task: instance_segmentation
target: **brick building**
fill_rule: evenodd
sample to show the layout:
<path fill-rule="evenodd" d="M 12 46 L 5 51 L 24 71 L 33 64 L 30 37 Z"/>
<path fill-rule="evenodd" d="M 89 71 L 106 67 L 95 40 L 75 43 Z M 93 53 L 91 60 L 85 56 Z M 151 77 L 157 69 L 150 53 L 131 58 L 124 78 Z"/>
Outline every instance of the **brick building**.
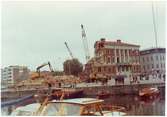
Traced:
<path fill-rule="evenodd" d="M 93 58 L 86 64 L 85 68 L 87 72 L 92 73 L 98 76 L 99 75 L 103 76 L 105 75 L 109 76 L 122 75 L 126 75 L 128 76 L 132 74 L 136 74 L 140 72 L 139 55 L 139 47 L 141 46 L 132 44 L 122 42 L 121 40 L 113 41 L 107 41 L 103 38 L 100 40 L 95 42 L 94 46 L 95 50 L 95 57 Z"/>

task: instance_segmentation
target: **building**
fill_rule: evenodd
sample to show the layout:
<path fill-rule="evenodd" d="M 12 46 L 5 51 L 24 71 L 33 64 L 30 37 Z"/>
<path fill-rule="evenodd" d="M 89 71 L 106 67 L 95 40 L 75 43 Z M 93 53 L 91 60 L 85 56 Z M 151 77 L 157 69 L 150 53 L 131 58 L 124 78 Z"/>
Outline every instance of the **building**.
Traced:
<path fill-rule="evenodd" d="M 156 72 L 165 74 L 165 59 L 166 61 L 165 57 L 166 55 L 165 48 L 151 48 L 153 49 L 141 50 L 140 53 L 140 57 L 141 71 L 142 73 L 151 74 L 149 73 L 154 73 Z"/>
<path fill-rule="evenodd" d="M 138 74 L 140 72 L 139 55 L 139 50 L 140 46 L 138 45 L 131 44 L 122 42 L 121 40 L 113 41 L 106 41 L 103 37 L 100 41 L 96 41 L 94 45 L 95 51 L 95 57 L 91 59 L 85 67 L 85 68 L 89 68 L 90 70 L 85 70 L 87 71 L 91 71 L 92 74 L 104 76 L 105 75 L 109 76 L 124 75 Z M 90 69 L 91 67 L 92 69 Z"/>
<path fill-rule="evenodd" d="M 27 67 L 23 66 L 8 66 L 10 67 L 6 67 L 2 69 L 1 70 L 2 85 L 2 86 L 6 86 L 4 87 L 16 84 L 21 81 L 27 79 L 29 77 L 29 73 L 30 71 Z"/>

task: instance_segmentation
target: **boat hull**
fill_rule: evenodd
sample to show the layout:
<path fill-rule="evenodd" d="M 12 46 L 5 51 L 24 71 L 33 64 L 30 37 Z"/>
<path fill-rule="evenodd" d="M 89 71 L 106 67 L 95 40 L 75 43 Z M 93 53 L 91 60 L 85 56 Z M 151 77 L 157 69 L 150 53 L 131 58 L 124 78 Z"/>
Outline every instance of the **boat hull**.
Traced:
<path fill-rule="evenodd" d="M 160 93 L 158 89 L 156 88 L 146 88 L 144 89 L 140 91 L 139 90 L 139 95 L 142 99 L 149 98 L 157 98 L 155 97 L 159 96 Z"/>
<path fill-rule="evenodd" d="M 67 91 L 54 92 L 52 96 L 52 99 L 60 99 L 60 98 L 64 92 L 64 99 L 78 98 L 82 97 L 83 95 L 83 90 L 69 91 L 71 90 Z"/>
<path fill-rule="evenodd" d="M 108 93 L 106 94 L 98 94 L 98 98 L 101 99 L 109 98 L 110 96 L 110 94 Z"/>

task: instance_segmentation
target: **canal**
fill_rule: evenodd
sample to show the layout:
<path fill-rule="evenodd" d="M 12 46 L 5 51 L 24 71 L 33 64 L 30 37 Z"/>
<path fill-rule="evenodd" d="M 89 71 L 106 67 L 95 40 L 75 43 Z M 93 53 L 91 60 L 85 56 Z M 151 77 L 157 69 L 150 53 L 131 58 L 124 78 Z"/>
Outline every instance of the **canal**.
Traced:
<path fill-rule="evenodd" d="M 158 97 L 158 98 L 151 100 L 142 100 L 137 96 L 128 95 L 124 96 L 113 96 L 109 97 L 111 98 L 105 99 L 105 103 L 109 104 L 107 105 L 122 106 L 126 108 L 127 115 L 150 115 L 148 116 L 155 115 L 153 116 L 158 115 L 165 115 L 165 98 L 161 96 Z"/>
<path fill-rule="evenodd" d="M 104 99 L 105 100 L 104 103 L 108 105 L 121 106 L 125 107 L 127 115 L 150 115 L 148 116 L 155 115 L 153 116 L 157 115 L 161 116 L 165 115 L 165 94 L 161 94 L 160 96 L 155 99 L 149 100 L 141 100 L 138 96 L 134 95 L 113 95 L 108 98 Z M 16 105 L 11 105 L 13 106 L 3 107 L 1 109 L 1 115 L 10 115 L 11 111 L 15 108 L 16 108 Z M 25 102 L 20 102 L 23 103 Z"/>

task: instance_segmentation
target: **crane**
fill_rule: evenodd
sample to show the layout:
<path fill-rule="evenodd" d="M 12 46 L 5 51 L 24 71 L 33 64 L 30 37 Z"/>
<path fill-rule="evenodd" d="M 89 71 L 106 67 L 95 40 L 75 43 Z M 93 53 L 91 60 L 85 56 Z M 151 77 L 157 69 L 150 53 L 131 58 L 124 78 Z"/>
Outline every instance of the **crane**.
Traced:
<path fill-rule="evenodd" d="M 85 54 L 86 61 L 87 63 L 90 59 L 90 55 L 88 45 L 87 39 L 86 35 L 85 30 L 82 24 L 81 25 L 82 35 L 83 43 Z"/>
<path fill-rule="evenodd" d="M 64 43 L 72 59 L 74 58 L 72 53 L 69 47 L 68 46 L 67 42 Z"/>

